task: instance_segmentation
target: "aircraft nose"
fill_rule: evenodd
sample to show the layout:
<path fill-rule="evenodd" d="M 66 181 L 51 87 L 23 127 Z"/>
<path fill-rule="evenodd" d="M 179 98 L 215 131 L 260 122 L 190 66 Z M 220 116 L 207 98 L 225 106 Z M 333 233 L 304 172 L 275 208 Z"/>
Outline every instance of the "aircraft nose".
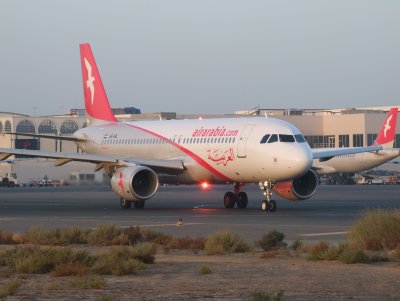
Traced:
<path fill-rule="evenodd" d="M 300 176 L 304 174 L 311 169 L 313 161 L 313 159 L 311 151 L 309 148 L 305 147 L 299 145 L 295 150 L 291 153 L 290 168 L 295 175 Z"/>

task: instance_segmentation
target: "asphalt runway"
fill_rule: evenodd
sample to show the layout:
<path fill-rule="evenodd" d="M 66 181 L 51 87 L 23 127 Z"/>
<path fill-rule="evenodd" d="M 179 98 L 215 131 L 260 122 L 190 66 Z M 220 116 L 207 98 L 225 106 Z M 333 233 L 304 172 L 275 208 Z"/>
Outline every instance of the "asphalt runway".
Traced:
<path fill-rule="evenodd" d="M 288 240 L 300 239 L 310 241 L 326 240 L 335 242 L 345 239 L 347 230 L 363 212 L 371 208 L 400 208 L 400 185 L 342 186 L 320 186 L 315 196 L 311 199 L 299 202 L 286 201 L 276 197 L 279 211 L 266 214 L 259 209 L 263 195 L 257 185 L 247 185 L 244 190 L 248 193 L 249 205 L 248 209 L 225 209 L 222 200 L 224 193 L 232 188 L 227 185 L 215 185 L 205 192 L 198 186 L 173 186 L 161 187 L 155 196 L 146 202 L 146 209 L 139 210 L 133 209 L 125 210 L 120 208 L 118 196 L 107 186 L 44 188 L 0 188 L 0 230 L 21 232 L 33 227 L 58 228 L 73 226 L 92 228 L 100 224 L 116 224 L 122 226 L 139 226 L 179 236 L 204 236 L 222 229 L 230 229 L 239 233 L 249 240 L 259 239 L 263 234 L 275 229 L 284 233 Z M 185 224 L 178 227 L 176 223 L 181 218 Z"/>

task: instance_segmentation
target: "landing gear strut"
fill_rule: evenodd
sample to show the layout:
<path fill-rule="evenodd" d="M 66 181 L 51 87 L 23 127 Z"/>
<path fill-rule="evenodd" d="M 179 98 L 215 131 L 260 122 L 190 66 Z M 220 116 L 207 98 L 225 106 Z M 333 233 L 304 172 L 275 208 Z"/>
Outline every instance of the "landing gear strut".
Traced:
<path fill-rule="evenodd" d="M 261 209 L 265 212 L 271 211 L 269 212 L 275 212 L 277 209 L 277 205 L 275 200 L 271 199 L 272 195 L 272 193 L 271 191 L 273 187 L 273 185 L 271 182 L 267 181 L 264 181 L 266 182 L 260 182 L 259 185 L 260 189 L 264 191 L 264 194 L 266 198 L 266 200 L 263 200 L 261 205 Z"/>
<path fill-rule="evenodd" d="M 248 203 L 248 198 L 246 193 L 245 192 L 241 192 L 240 189 L 244 186 L 240 183 L 236 182 L 234 184 L 234 192 L 226 192 L 224 196 L 224 204 L 226 208 L 233 208 L 236 202 L 236 204 L 238 208 L 246 208 Z"/>

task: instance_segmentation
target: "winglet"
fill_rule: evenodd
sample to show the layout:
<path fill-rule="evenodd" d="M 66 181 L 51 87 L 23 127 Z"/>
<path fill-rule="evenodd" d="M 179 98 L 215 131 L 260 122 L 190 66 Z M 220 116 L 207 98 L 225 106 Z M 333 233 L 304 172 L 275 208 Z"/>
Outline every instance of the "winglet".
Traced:
<path fill-rule="evenodd" d="M 390 110 L 386 118 L 376 139 L 373 144 L 374 145 L 382 145 L 383 148 L 393 148 L 394 144 L 395 135 L 397 122 L 398 108 L 396 107 Z"/>
<path fill-rule="evenodd" d="M 96 63 L 89 44 L 80 44 L 80 51 L 82 74 L 83 86 L 85 105 L 85 109 L 91 123 L 94 121 L 102 121 L 115 122 L 117 121 L 112 112 L 108 100 Z"/>

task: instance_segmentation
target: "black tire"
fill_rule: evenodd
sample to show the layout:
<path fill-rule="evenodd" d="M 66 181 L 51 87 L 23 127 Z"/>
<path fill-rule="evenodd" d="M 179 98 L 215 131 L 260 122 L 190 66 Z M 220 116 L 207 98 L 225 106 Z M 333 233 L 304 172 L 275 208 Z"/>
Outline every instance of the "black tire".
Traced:
<path fill-rule="evenodd" d="M 144 200 L 140 201 L 137 201 L 133 202 L 134 204 L 135 209 L 142 209 L 144 208 L 145 202 Z"/>
<path fill-rule="evenodd" d="M 120 204 L 121 208 L 126 209 L 130 209 L 132 205 L 132 202 L 125 199 L 121 197 L 120 200 Z"/>
<path fill-rule="evenodd" d="M 236 195 L 232 192 L 226 192 L 224 196 L 224 206 L 227 208 L 233 208 L 235 205 L 236 199 Z"/>
<path fill-rule="evenodd" d="M 15 182 L 13 181 L 11 181 L 8 183 L 8 187 L 15 187 Z"/>
<path fill-rule="evenodd" d="M 263 200 L 261 206 L 261 210 L 265 212 L 268 212 L 269 211 L 269 207 L 268 202 L 269 201 Z"/>
<path fill-rule="evenodd" d="M 242 209 L 247 207 L 248 203 L 248 198 L 246 193 L 244 192 L 239 192 L 236 197 L 236 201 L 237 205 L 238 208 L 242 208 Z"/>
<path fill-rule="evenodd" d="M 269 211 L 271 212 L 275 212 L 277 209 L 277 205 L 275 200 L 270 200 L 268 206 Z"/>

